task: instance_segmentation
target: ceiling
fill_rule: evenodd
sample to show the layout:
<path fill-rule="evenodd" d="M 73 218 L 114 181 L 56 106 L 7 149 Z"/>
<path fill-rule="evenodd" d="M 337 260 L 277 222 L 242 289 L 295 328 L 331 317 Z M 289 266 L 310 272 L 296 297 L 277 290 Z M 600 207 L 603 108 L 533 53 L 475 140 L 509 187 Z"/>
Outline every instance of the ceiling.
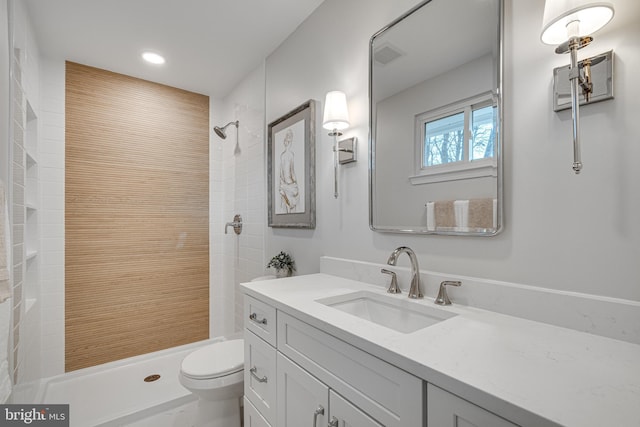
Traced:
<path fill-rule="evenodd" d="M 76 62 L 212 96 L 221 99 L 273 51 L 321 4 L 323 0 L 26 0 L 39 47 L 43 56 Z M 163 55 L 167 62 L 163 65 L 149 65 L 142 60 L 140 55 L 146 49 Z"/>

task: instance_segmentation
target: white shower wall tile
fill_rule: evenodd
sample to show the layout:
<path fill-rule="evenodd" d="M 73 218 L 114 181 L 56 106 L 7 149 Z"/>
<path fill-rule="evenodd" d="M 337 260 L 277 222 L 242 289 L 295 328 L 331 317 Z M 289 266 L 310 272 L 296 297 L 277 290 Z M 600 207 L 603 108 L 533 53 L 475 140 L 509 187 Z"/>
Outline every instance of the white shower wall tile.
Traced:
<path fill-rule="evenodd" d="M 61 244 L 64 244 L 64 239 L 60 238 L 42 238 L 40 242 L 40 250 L 44 252 L 54 252 L 59 250 Z"/>
<path fill-rule="evenodd" d="M 65 104 L 64 98 L 60 99 L 59 97 L 43 96 L 41 100 L 41 111 L 48 112 L 58 113 L 63 110 L 64 112 Z M 55 78 L 55 76 L 50 75 L 49 79 Z M 64 81 L 64 75 L 60 78 Z M 64 92 L 64 86 L 62 86 L 62 92 Z"/>
<path fill-rule="evenodd" d="M 252 204 L 248 203 L 246 212 L 246 222 L 258 225 L 262 224 L 264 220 L 264 209 L 260 206 L 256 210 Z"/>
<path fill-rule="evenodd" d="M 57 191 L 58 195 L 42 195 L 42 205 L 47 207 L 48 209 L 59 210 L 64 210 L 65 206 L 65 200 L 62 196 L 64 193 L 64 188 L 61 188 Z"/>
<path fill-rule="evenodd" d="M 41 367 L 43 376 L 47 377 L 64 373 L 64 261 L 65 231 L 64 227 L 65 155 L 65 61 L 44 59 L 41 64 L 42 91 L 41 95 L 43 124 L 41 130 L 39 153 L 41 200 L 40 221 L 41 225 L 41 244 L 42 258 L 40 274 L 42 291 L 41 336 L 42 348 Z"/>
<path fill-rule="evenodd" d="M 65 174 L 64 167 L 52 167 L 48 165 L 42 165 L 39 171 L 40 173 L 40 177 L 41 181 L 45 182 L 54 183 L 64 184 Z"/>
<path fill-rule="evenodd" d="M 64 201 L 64 187 L 59 184 L 60 183 L 55 182 L 43 181 L 40 187 L 42 194 L 51 197 L 56 197 L 60 198 Z M 41 162 L 44 156 L 40 156 L 40 160 Z M 52 159 L 47 159 L 50 160 Z"/>
<path fill-rule="evenodd" d="M 260 259 L 262 259 L 264 250 L 264 240 L 262 237 L 254 236 L 245 236 L 246 247 L 258 250 L 260 253 Z"/>
<path fill-rule="evenodd" d="M 55 226 L 58 224 L 51 224 L 43 226 L 40 233 L 42 238 L 64 238 L 64 226 Z M 48 211 L 43 209 L 42 215 L 46 217 Z"/>
<path fill-rule="evenodd" d="M 59 310 L 64 309 L 64 294 L 59 292 L 46 292 L 47 287 L 52 285 L 48 285 L 49 282 L 51 284 L 55 282 L 44 280 L 41 283 L 41 297 L 43 302 L 46 301 L 46 305 L 50 307 L 55 307 Z"/>
<path fill-rule="evenodd" d="M 42 251 L 41 266 L 48 266 L 52 265 L 53 266 L 60 265 L 64 264 L 64 251 L 55 250 L 57 251 Z"/>
<path fill-rule="evenodd" d="M 42 351 L 47 355 L 42 360 L 42 368 L 43 376 L 47 377 L 52 376 L 58 375 L 64 372 L 64 347 L 54 347 L 46 351 Z"/>
<path fill-rule="evenodd" d="M 55 126 L 50 124 L 42 126 L 42 131 L 45 136 L 46 134 L 48 139 L 59 141 L 62 140 L 63 142 L 65 137 L 64 122 L 64 114 L 62 114 L 62 126 Z"/>
<path fill-rule="evenodd" d="M 49 165 L 57 165 L 64 164 L 64 157 L 53 157 L 53 161 L 45 161 L 43 156 L 47 155 L 56 156 L 64 156 L 64 148 L 63 144 L 59 141 L 49 139 L 45 140 L 41 140 L 41 143 L 39 147 L 39 152 L 41 163 Z M 57 169 L 63 169 L 58 167 Z"/>
<path fill-rule="evenodd" d="M 58 339 L 57 334 L 42 334 L 41 339 L 41 347 L 44 354 L 47 354 L 49 351 L 61 348 L 60 347 L 60 344 Z"/>
<path fill-rule="evenodd" d="M 215 124 L 239 120 L 239 129 L 230 129 L 227 140 L 222 140 L 214 135 L 212 143 L 214 147 L 211 178 L 216 188 L 212 193 L 212 200 L 218 207 L 212 211 L 212 227 L 220 228 L 220 234 L 212 234 L 212 239 L 219 239 L 222 253 L 216 252 L 216 256 L 222 260 L 222 284 L 216 287 L 217 293 L 212 296 L 212 306 L 223 310 L 224 314 L 215 314 L 220 318 L 227 335 L 242 328 L 242 297 L 238 290 L 238 284 L 263 273 L 255 267 L 263 262 L 262 245 L 256 242 L 264 239 L 263 234 L 257 235 L 264 229 L 255 226 L 257 212 L 250 212 L 249 206 L 254 204 L 255 197 L 262 197 L 255 188 L 251 191 L 249 182 L 260 182 L 260 177 L 255 175 L 258 167 L 262 170 L 264 117 L 264 66 L 260 66 L 257 70 L 246 78 L 213 110 L 212 121 Z M 243 228 L 241 236 L 236 235 L 229 230 L 229 234 L 223 234 L 225 224 L 231 221 L 236 214 L 242 215 Z M 248 236 L 252 236 L 250 252 L 247 251 Z M 236 135 L 236 131 L 240 150 L 236 152 Z"/>
<path fill-rule="evenodd" d="M 64 114 L 59 112 L 49 111 L 41 111 L 40 117 L 43 127 L 48 127 L 48 126 L 56 128 L 60 128 L 64 133 L 65 118 Z"/>
<path fill-rule="evenodd" d="M 59 278 L 64 276 L 64 266 L 58 265 L 41 265 L 41 277 L 43 278 L 41 286 L 42 286 L 42 292 L 46 292 L 51 293 L 57 292 L 64 293 L 63 290 L 65 289 L 59 287 Z"/>

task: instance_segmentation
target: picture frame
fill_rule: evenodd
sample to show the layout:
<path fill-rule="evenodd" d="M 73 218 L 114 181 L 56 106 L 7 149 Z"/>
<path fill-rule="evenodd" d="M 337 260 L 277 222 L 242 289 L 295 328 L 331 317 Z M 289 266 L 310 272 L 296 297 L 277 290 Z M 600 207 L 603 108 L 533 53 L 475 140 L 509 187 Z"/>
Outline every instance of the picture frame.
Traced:
<path fill-rule="evenodd" d="M 310 99 L 276 120 L 268 124 L 267 170 L 268 192 L 268 226 L 275 228 L 297 228 L 314 229 L 316 224 L 315 175 L 315 137 L 316 101 Z"/>

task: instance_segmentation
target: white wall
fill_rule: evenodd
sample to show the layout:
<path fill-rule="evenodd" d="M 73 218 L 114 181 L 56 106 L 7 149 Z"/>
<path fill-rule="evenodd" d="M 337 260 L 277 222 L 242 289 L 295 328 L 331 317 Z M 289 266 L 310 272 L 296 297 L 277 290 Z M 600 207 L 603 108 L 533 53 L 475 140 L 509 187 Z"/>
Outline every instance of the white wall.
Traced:
<path fill-rule="evenodd" d="M 40 215 L 41 221 L 41 258 L 40 271 L 42 294 L 42 355 L 41 359 L 43 378 L 64 373 L 65 359 L 65 313 L 64 309 L 65 287 L 65 271 L 64 267 L 65 251 L 65 203 L 64 199 L 65 187 L 65 61 L 43 58 L 41 62 L 42 108 L 42 128 L 40 142 L 40 157 L 41 201 Z"/>
<path fill-rule="evenodd" d="M 554 54 L 554 48 L 539 41 L 544 1 L 506 1 L 504 104 L 505 201 L 505 232 L 494 238 L 392 235 L 373 232 L 368 227 L 367 103 L 368 43 L 370 35 L 412 6 L 416 1 L 352 0 L 327 0 L 266 60 L 266 118 L 268 123 L 310 98 L 322 101 L 327 91 L 337 89 L 347 92 L 352 125 L 342 138 L 356 136 L 359 141 L 359 162 L 342 168 L 341 194 L 338 200 L 333 199 L 331 139 L 317 121 L 317 226 L 315 230 L 267 229 L 266 256 L 283 249 L 292 252 L 301 274 L 319 271 L 319 256 L 324 255 L 383 263 L 395 246 L 408 245 L 417 252 L 422 269 L 640 301 L 639 273 L 640 225 L 636 220 L 640 206 L 640 168 L 633 166 L 640 155 L 640 128 L 638 95 L 635 70 L 639 69 L 640 11 L 635 0 L 617 0 L 615 20 L 597 36 L 593 45 L 580 51 L 580 57 L 615 49 L 616 99 L 582 108 L 583 172 L 576 177 L 571 169 L 572 155 L 570 112 L 554 113 L 551 108 L 552 68 L 566 64 L 567 57 Z"/>
<path fill-rule="evenodd" d="M 38 256 L 39 242 L 38 237 L 39 207 L 37 162 L 33 162 L 28 158 L 37 160 L 39 152 L 37 142 L 40 125 L 40 114 L 39 50 L 25 3 L 11 0 L 5 3 L 9 5 L 8 13 L 11 33 L 9 51 L 11 58 L 11 96 L 12 94 L 10 148 L 11 176 L 9 185 L 13 198 L 13 211 L 11 216 L 13 252 L 12 256 L 13 272 L 13 337 L 11 353 L 13 357 L 14 380 L 17 386 L 13 393 L 31 396 L 35 393 L 34 382 L 41 378 L 41 365 L 39 356 L 41 351 L 41 293 L 38 271 L 39 260 Z"/>
<path fill-rule="evenodd" d="M 238 143 L 236 147 L 236 130 L 234 126 L 227 127 L 227 138 L 223 140 L 211 132 L 211 165 L 210 180 L 212 190 L 210 244 L 212 256 L 211 267 L 212 284 L 211 289 L 211 336 L 229 335 L 242 329 L 243 306 L 238 284 L 265 274 L 264 261 L 265 198 L 264 147 L 264 64 L 245 77 L 222 101 L 213 104 L 210 127 L 222 126 L 231 121 L 239 120 Z M 236 214 L 242 215 L 243 227 L 240 236 L 234 233 L 232 227 L 228 227 L 228 234 L 224 234 L 225 224 L 232 221 Z"/>

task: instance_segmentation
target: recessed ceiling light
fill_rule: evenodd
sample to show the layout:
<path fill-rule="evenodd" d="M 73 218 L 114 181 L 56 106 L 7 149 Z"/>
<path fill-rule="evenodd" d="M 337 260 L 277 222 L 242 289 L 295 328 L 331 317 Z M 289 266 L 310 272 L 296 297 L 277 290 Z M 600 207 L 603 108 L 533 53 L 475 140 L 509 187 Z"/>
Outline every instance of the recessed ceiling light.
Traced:
<path fill-rule="evenodd" d="M 163 64 L 166 62 L 164 57 L 156 53 L 152 52 L 145 52 L 143 53 L 142 54 L 142 58 L 146 61 L 152 64 L 159 65 Z"/>

